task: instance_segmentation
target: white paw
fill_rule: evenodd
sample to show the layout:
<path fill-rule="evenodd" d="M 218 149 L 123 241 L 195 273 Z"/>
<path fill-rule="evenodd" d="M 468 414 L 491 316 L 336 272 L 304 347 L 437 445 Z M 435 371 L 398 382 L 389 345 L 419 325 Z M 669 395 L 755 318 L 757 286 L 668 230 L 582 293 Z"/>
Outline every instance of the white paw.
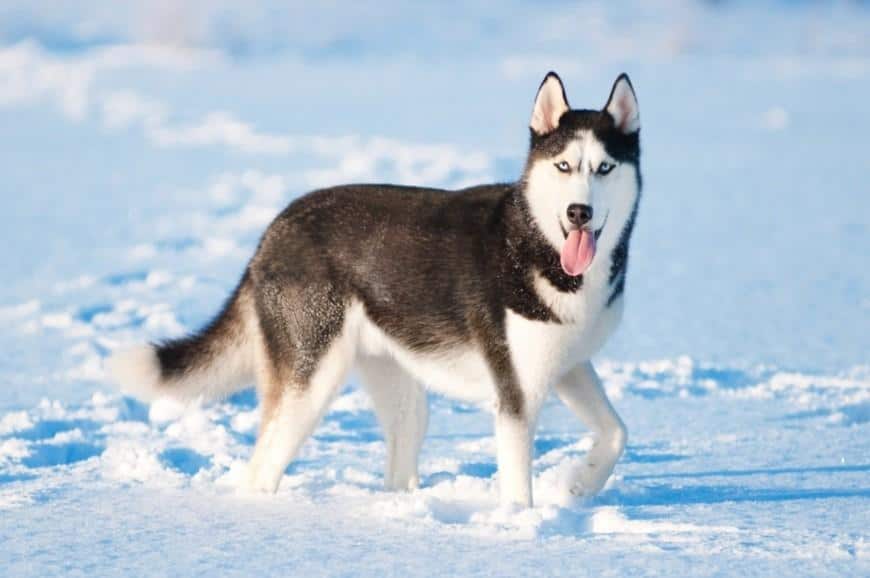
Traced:
<path fill-rule="evenodd" d="M 278 486 L 278 482 L 263 476 L 253 469 L 249 469 L 244 477 L 239 489 L 242 493 L 255 494 L 274 494 L 277 490 Z"/>
<path fill-rule="evenodd" d="M 583 463 L 577 479 L 571 487 L 570 492 L 574 495 L 580 497 L 590 497 L 599 493 L 604 487 L 610 475 L 612 468 L 603 468 L 595 464 Z"/>
<path fill-rule="evenodd" d="M 584 487 L 582 483 L 576 482 L 569 490 L 572 495 L 579 498 L 584 498 L 589 497 L 593 494 L 588 491 L 586 487 Z"/>
<path fill-rule="evenodd" d="M 419 480 L 418 475 L 414 474 L 409 476 L 396 476 L 388 477 L 385 481 L 385 489 L 388 491 L 396 491 L 400 492 L 409 491 L 413 491 L 419 488 Z"/>

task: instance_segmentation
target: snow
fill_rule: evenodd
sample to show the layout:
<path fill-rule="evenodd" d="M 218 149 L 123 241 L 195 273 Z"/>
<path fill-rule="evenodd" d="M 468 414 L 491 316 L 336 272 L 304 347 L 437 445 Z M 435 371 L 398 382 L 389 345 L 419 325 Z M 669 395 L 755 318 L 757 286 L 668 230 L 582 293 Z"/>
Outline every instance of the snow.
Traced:
<path fill-rule="evenodd" d="M 0 232 L 0 574 L 11 576 L 76 575 L 637 575 L 870 576 L 870 336 L 870 200 L 864 135 L 870 130 L 870 51 L 867 7 L 854 3 L 596 2 L 545 8 L 510 1 L 501 11 L 476 1 L 448 7 L 361 6 L 323 9 L 252 5 L 239 15 L 220 3 L 199 3 L 171 14 L 157 9 L 103 10 L 95 0 L 49 10 L 14 0 L 0 14 Z M 421 489 L 410 493 L 383 492 L 384 442 L 368 399 L 352 379 L 285 476 L 276 496 L 247 495 L 236 489 L 260 422 L 251 390 L 215 403 L 157 401 L 149 407 L 123 395 L 106 380 L 104 362 L 111 352 L 146 340 L 178 335 L 205 323 L 232 289 L 265 224 L 293 198 L 314 187 L 357 180 L 452 186 L 515 178 L 521 167 L 533 92 L 548 69 L 560 71 L 574 106 L 601 106 L 616 75 L 626 69 L 638 93 L 642 123 L 644 194 L 629 269 L 625 322 L 596 363 L 610 397 L 629 429 L 628 449 L 602 494 L 582 500 L 569 493 L 571 475 L 595 440 L 556 399 L 546 402 L 535 445 L 533 509 L 499 506 L 491 420 L 485 408 L 431 396 L 432 415 L 421 461 Z"/>

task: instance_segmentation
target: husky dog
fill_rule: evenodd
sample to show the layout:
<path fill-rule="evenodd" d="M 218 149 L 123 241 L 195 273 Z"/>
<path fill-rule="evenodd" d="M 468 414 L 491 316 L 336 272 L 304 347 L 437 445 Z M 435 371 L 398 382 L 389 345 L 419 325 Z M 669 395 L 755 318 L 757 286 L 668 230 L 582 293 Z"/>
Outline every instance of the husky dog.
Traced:
<path fill-rule="evenodd" d="M 110 371 L 125 390 L 141 399 L 212 397 L 229 394 L 256 380 L 262 418 L 246 481 L 250 489 L 275 492 L 286 468 L 319 421 L 351 369 L 356 369 L 370 396 L 385 436 L 387 455 L 385 483 L 388 488 L 406 490 L 418 487 L 417 459 L 429 420 L 425 388 L 467 400 L 493 403 L 501 502 L 532 505 L 531 460 L 536 419 L 550 389 L 598 436 L 571 490 L 585 496 L 601 490 L 626 446 L 627 430 L 608 400 L 590 360 L 617 326 L 622 314 L 628 250 L 640 194 L 638 104 L 628 76 L 618 76 L 603 110 L 571 110 L 560 78 L 551 71 L 539 86 L 530 123 L 530 148 L 522 177 L 517 183 L 484 185 L 453 191 L 386 185 L 347 185 L 315 191 L 292 202 L 267 229 L 238 286 L 216 318 L 196 334 L 122 352 L 109 360 Z"/>

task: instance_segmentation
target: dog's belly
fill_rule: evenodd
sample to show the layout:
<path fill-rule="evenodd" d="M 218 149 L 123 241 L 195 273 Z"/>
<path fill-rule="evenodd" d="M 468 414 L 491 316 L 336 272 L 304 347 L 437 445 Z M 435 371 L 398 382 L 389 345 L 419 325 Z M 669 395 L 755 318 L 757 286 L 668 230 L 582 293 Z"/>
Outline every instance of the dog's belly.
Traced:
<path fill-rule="evenodd" d="M 449 397 L 472 402 L 486 402 L 494 399 L 495 389 L 487 363 L 482 354 L 471 344 L 455 346 L 441 351 L 426 353 L 412 351 L 387 335 L 364 315 L 360 324 L 359 349 L 358 354 L 377 357 L 388 356 L 427 388 Z"/>
<path fill-rule="evenodd" d="M 553 382 L 597 352 L 616 327 L 621 317 L 622 304 L 621 299 L 610 307 L 599 309 L 594 316 L 585 316 L 585 323 L 558 323 L 529 320 L 510 310 L 506 311 L 506 335 L 519 385 L 529 395 L 544 395 Z M 436 352 L 415 352 L 389 336 L 365 315 L 360 308 L 358 354 L 379 357 L 389 357 L 427 388 L 449 397 L 474 402 L 494 401 L 497 390 L 486 360 L 480 351 L 472 343 L 459 345 Z"/>

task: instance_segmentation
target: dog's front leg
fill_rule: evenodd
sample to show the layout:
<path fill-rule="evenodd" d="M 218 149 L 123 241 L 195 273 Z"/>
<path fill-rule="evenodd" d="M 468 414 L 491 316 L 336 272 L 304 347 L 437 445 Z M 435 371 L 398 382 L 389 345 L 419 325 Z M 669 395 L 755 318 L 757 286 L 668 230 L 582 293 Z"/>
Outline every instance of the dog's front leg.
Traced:
<path fill-rule="evenodd" d="M 531 462 L 532 455 L 533 420 L 529 420 L 523 411 L 519 416 L 499 406 L 496 410 L 495 423 L 498 473 L 501 503 L 506 504 L 515 504 L 529 508 L 532 503 Z"/>
<path fill-rule="evenodd" d="M 601 382 L 591 363 L 587 362 L 577 367 L 554 387 L 560 399 L 597 435 L 593 448 L 588 452 L 572 490 L 576 495 L 593 495 L 602 489 L 610 476 L 616 463 L 624 451 L 627 439 L 627 430 L 608 399 Z"/>
<path fill-rule="evenodd" d="M 506 342 L 510 337 L 510 333 L 506 340 L 492 339 L 485 342 L 487 346 L 486 353 L 496 385 L 495 429 L 500 496 L 502 504 L 515 504 L 526 507 L 532 506 L 532 479 L 531 470 L 533 438 L 539 412 L 548 390 L 548 379 L 551 365 L 549 356 L 540 354 L 535 349 L 536 345 L 527 343 L 525 339 L 518 340 L 524 345 L 524 363 L 515 363 Z"/>

